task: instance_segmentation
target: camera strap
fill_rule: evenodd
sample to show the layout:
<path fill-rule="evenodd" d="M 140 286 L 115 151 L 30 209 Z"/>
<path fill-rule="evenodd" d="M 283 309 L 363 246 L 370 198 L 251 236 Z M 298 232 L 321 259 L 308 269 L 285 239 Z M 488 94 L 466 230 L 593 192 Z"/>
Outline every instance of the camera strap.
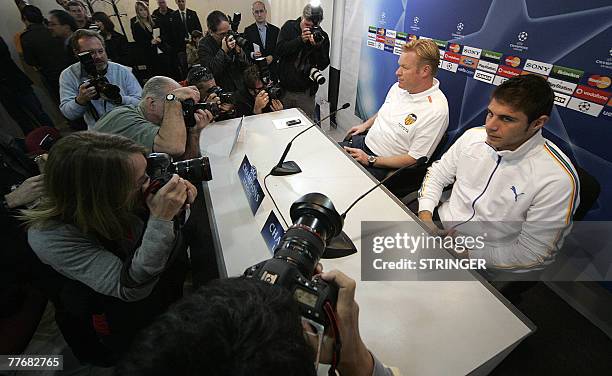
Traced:
<path fill-rule="evenodd" d="M 330 368 L 328 372 L 328 376 L 336 376 L 336 369 L 340 361 L 341 344 L 341 340 L 337 320 L 334 309 L 328 300 L 324 305 L 324 309 L 331 324 L 331 328 L 334 340 L 333 356 L 332 361 Z"/>
<path fill-rule="evenodd" d="M 97 111 L 91 102 L 91 101 L 87 103 L 88 105 L 88 110 L 90 114 L 94 119 L 96 122 L 98 121 L 100 117 Z"/>

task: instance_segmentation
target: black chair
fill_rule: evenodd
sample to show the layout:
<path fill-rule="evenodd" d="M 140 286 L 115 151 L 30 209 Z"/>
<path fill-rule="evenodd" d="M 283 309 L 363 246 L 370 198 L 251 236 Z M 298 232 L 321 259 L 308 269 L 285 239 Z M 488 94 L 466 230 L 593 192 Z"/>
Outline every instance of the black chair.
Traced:
<path fill-rule="evenodd" d="M 580 202 L 573 216 L 574 221 L 581 221 L 591 209 L 599 197 L 601 190 L 600 183 L 591 175 L 585 170 L 579 166 L 575 165 L 575 168 L 577 172 L 580 183 Z"/>

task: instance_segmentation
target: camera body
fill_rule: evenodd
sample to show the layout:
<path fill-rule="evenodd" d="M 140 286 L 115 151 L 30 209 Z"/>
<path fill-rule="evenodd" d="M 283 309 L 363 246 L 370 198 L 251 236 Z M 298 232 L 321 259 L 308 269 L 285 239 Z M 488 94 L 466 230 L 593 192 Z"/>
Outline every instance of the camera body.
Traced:
<path fill-rule="evenodd" d="M 324 308 L 328 303 L 334 310 L 337 302 L 338 290 L 336 285 L 317 278 L 312 279 L 317 264 L 324 253 L 328 242 L 342 231 L 343 219 L 335 209 L 331 201 L 325 195 L 318 193 L 310 193 L 300 198 L 293 203 L 290 209 L 290 213 L 293 223 L 287 231 L 274 251 L 274 257 L 252 266 L 245 271 L 244 276 L 248 278 L 255 278 L 274 285 L 282 286 L 291 293 L 298 305 L 302 316 L 312 320 L 326 327 L 330 324 L 329 318 Z"/>
<path fill-rule="evenodd" d="M 310 31 L 316 44 L 318 44 L 324 41 L 325 37 L 325 35 L 321 27 L 317 25 L 310 27 Z"/>
<path fill-rule="evenodd" d="M 206 110 L 210 111 L 213 117 L 218 117 L 221 111 L 217 103 L 207 102 L 196 102 L 192 99 L 187 99 L 181 102 L 182 110 L 185 126 L 188 128 L 193 128 L 196 124 L 194 113 L 199 110 Z"/>
<path fill-rule="evenodd" d="M 217 86 L 212 86 L 214 87 L 211 87 L 206 91 L 210 94 L 216 94 L 220 100 L 222 104 L 234 104 L 234 100 L 233 93 L 231 92 L 225 92 L 221 87 Z"/>
<path fill-rule="evenodd" d="M 231 29 L 228 33 L 228 40 L 235 40 L 237 45 L 241 47 L 243 50 L 247 48 L 249 44 L 249 42 L 245 37 L 244 33 L 239 33 Z"/>
<path fill-rule="evenodd" d="M 165 153 L 152 153 L 147 156 L 147 164 L 146 171 L 151 180 L 151 185 L 155 186 L 151 191 L 154 193 L 171 179 L 173 174 L 179 175 L 180 177 L 189 181 L 195 185 L 204 181 L 208 181 L 212 180 L 212 174 L 208 157 L 201 157 L 183 161 L 173 162 L 172 157 Z"/>
<path fill-rule="evenodd" d="M 261 57 L 254 60 L 258 70 L 260 79 L 264 85 L 264 89 L 268 94 L 271 100 L 275 99 L 279 100 L 282 94 L 282 89 L 279 82 L 276 80 L 274 80 L 269 69 L 266 58 Z"/>
<path fill-rule="evenodd" d="M 103 99 L 116 104 L 121 104 L 122 100 L 119 87 L 109 83 L 106 77 L 97 70 L 95 63 L 91 54 L 91 52 L 78 53 L 79 60 L 84 71 L 88 74 L 89 78 L 83 82 L 87 84 L 90 87 L 95 87 L 97 94 L 93 99 Z"/>

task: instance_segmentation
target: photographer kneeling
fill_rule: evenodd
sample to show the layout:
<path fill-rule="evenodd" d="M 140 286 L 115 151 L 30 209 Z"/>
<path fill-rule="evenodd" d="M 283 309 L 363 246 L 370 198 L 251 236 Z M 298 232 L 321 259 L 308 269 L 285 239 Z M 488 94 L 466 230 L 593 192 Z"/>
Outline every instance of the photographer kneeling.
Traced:
<path fill-rule="evenodd" d="M 174 219 L 195 200 L 197 190 L 192 184 L 176 175 L 172 176 L 156 193 L 152 193 L 153 184 L 146 173 L 147 163 L 143 147 L 124 137 L 93 132 L 78 132 L 61 139 L 52 148 L 45 166 L 44 184 L 47 195 L 37 208 L 21 212 L 28 223 L 28 242 L 41 261 L 49 265 L 57 272 L 47 283 L 56 311 L 56 321 L 72 351 L 81 362 L 102 366 L 111 366 L 128 346 L 136 332 L 145 326 L 181 296 L 187 267 L 185 247 L 183 243 L 179 221 Z"/>
<path fill-rule="evenodd" d="M 270 94 L 260 77 L 260 71 L 256 65 L 247 68 L 244 72 L 244 81 L 245 87 L 241 88 L 238 92 L 235 99 L 237 116 L 246 116 L 282 110 L 283 106 L 282 102 L 276 97 L 271 96 L 274 93 L 278 93 L 278 90 L 273 90 Z"/>
<path fill-rule="evenodd" d="M 234 93 L 225 91 L 216 84 L 216 81 L 210 69 L 209 69 L 198 64 L 188 72 L 187 79 L 187 84 L 196 87 L 200 93 L 200 98 L 204 99 L 205 102 L 217 104 L 209 106 L 216 121 L 220 121 L 230 119 L 236 117 L 236 113 L 234 103 Z"/>
<path fill-rule="evenodd" d="M 213 120 L 213 115 L 208 111 L 184 111 L 184 107 L 193 109 L 192 105 L 200 101 L 200 93 L 194 86 L 183 87 L 171 78 L 161 76 L 157 76 L 150 79 L 144 86 L 142 97 L 138 105 L 122 106 L 110 112 L 96 123 L 94 130 L 101 132 L 119 134 L 129 138 L 146 147 L 148 152 L 160 152 L 169 154 L 177 159 L 189 159 L 199 156 L 199 143 L 200 131 Z"/>

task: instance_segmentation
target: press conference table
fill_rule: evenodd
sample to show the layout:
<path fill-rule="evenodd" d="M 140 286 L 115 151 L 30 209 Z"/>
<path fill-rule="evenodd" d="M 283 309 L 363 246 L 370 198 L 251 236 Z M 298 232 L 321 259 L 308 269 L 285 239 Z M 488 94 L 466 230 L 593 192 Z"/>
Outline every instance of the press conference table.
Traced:
<path fill-rule="evenodd" d="M 322 261 L 325 270 L 339 269 L 357 281 L 356 299 L 360 306 L 360 331 L 366 345 L 383 363 L 400 369 L 403 375 L 446 375 L 487 374 L 517 345 L 535 329 L 532 323 L 512 306 L 487 283 L 475 276 L 468 276 L 469 281 L 383 281 L 379 282 L 361 281 L 361 221 L 419 221 L 384 188 L 378 188 L 353 208 L 345 220 L 344 231 L 355 243 L 359 253 L 342 258 Z M 291 109 L 245 118 L 237 143 L 230 154 L 239 119 L 213 123 L 201 132 L 200 151 L 210 158 L 213 180 L 205 184 L 205 192 L 221 276 L 239 276 L 248 267 L 272 256 L 260 232 L 274 205 L 267 194 L 254 217 L 251 211 L 237 173 L 245 154 L 257 169 L 259 182 L 263 188 L 263 178 L 277 162 L 288 141 L 305 127 L 277 129 L 272 120 L 299 117 L 304 125 L 313 124 L 300 110 Z M 371 176 L 315 126 L 295 141 L 286 159 L 298 162 L 303 172 L 292 176 L 268 178 L 268 187 L 285 218 L 290 222 L 289 208 L 296 199 L 307 193 L 318 192 L 327 195 L 341 213 L 357 197 L 372 187 L 375 182 Z"/>

